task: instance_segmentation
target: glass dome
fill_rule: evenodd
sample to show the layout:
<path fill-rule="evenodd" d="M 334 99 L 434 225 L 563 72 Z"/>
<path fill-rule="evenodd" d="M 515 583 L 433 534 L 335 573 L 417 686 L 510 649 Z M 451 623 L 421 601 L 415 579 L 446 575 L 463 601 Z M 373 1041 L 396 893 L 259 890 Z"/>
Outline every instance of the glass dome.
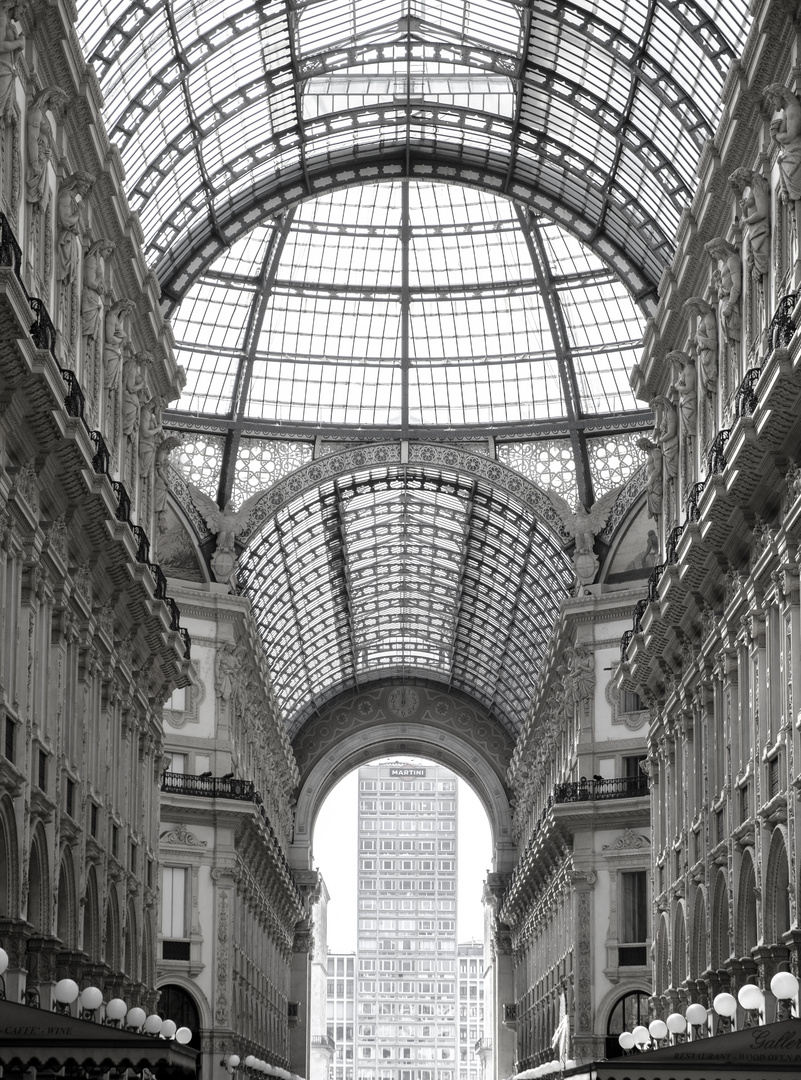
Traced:
<path fill-rule="evenodd" d="M 178 412 L 242 419 L 255 429 L 382 426 L 408 432 L 432 426 L 455 428 L 478 425 L 498 430 L 539 421 L 564 421 L 570 416 L 616 415 L 637 409 L 626 375 L 637 359 L 641 315 L 625 287 L 593 252 L 560 226 L 524 212 L 508 200 L 462 186 L 419 182 L 391 182 L 343 189 L 303 203 L 275 223 L 257 226 L 211 265 L 192 286 L 172 318 L 179 356 L 189 378 Z"/>

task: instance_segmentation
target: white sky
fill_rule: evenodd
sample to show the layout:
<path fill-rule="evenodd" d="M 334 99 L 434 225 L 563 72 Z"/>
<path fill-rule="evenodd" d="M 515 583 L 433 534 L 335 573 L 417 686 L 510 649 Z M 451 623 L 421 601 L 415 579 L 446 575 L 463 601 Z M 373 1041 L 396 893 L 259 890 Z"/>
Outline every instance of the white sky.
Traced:
<path fill-rule="evenodd" d="M 313 835 L 313 852 L 315 865 L 321 871 L 331 898 L 328 907 L 328 947 L 331 952 L 355 952 L 357 935 L 357 848 L 358 770 L 354 771 L 339 782 L 326 799 L 318 816 Z M 491 866 L 491 834 L 486 812 L 471 787 L 460 778 L 458 782 L 458 842 L 457 925 L 458 941 L 483 940 L 483 910 L 481 900 L 483 882 Z M 415 763 L 434 764 L 420 759 L 407 759 Z"/>

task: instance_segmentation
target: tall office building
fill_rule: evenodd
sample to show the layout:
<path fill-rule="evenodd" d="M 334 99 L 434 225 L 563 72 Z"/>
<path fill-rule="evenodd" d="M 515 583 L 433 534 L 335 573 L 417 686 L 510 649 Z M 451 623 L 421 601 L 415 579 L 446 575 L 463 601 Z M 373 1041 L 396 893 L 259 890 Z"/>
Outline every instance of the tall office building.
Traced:
<path fill-rule="evenodd" d="M 484 1037 L 484 944 L 479 942 L 458 943 L 457 950 L 458 1031 L 458 1080 L 480 1080 L 482 1073 L 480 1053 L 485 1048 Z"/>
<path fill-rule="evenodd" d="M 327 1037 L 333 1045 L 333 1059 L 330 1069 L 328 1080 L 354 1080 L 355 1040 L 355 954 L 339 954 L 329 953 L 327 961 L 327 996 L 326 1005 Z"/>
<path fill-rule="evenodd" d="M 386 762 L 359 769 L 358 878 L 357 1080 L 457 1080 L 456 902 L 457 876 L 457 776 L 442 767 Z"/>

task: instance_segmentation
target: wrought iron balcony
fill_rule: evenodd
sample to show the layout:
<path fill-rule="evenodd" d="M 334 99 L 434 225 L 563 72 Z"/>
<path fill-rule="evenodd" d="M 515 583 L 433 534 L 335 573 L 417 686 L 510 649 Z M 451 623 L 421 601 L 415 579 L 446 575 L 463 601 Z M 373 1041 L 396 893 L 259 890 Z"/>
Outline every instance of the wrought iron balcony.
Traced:
<path fill-rule="evenodd" d="M 229 777 L 221 777 L 165 772 L 162 778 L 162 793 L 209 798 L 223 798 L 249 802 L 258 801 L 253 781 L 247 781 Z"/>
<path fill-rule="evenodd" d="M 588 780 L 584 777 L 578 782 L 558 784 L 554 789 L 554 802 L 558 804 L 588 801 L 600 801 L 647 796 L 649 792 L 648 778 L 644 774 L 640 776 Z"/>

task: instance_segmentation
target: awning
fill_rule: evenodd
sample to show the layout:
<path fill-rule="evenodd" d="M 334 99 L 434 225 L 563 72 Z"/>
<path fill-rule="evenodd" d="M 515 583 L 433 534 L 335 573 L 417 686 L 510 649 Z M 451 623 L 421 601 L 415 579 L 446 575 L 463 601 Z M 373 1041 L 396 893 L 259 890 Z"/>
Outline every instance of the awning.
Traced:
<path fill-rule="evenodd" d="M 797 1080 L 801 1074 L 801 1019 L 793 1019 L 768 1025 L 749 1027 L 730 1033 L 596 1063 L 597 1080 L 658 1080 L 752 1080 Z"/>
<path fill-rule="evenodd" d="M 130 1068 L 140 1073 L 145 1068 L 156 1074 L 158 1080 L 192 1080 L 196 1075 L 197 1050 L 158 1038 L 153 1038 L 56 1012 L 51 1012 L 0 999 L 0 1064 L 3 1068 L 25 1071 L 32 1067 L 57 1072 L 69 1065 L 104 1072 L 113 1069 Z"/>

